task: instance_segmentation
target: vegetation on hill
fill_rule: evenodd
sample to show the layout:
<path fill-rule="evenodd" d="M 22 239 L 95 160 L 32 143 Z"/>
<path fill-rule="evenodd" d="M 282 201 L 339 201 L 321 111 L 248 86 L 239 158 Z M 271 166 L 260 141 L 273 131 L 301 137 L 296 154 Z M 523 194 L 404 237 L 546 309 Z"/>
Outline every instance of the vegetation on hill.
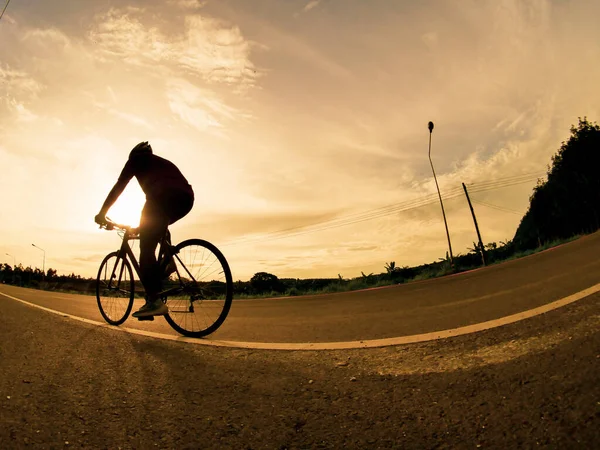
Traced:
<path fill-rule="evenodd" d="M 600 127 L 595 123 L 590 123 L 586 118 L 580 119 L 578 126 L 571 127 L 571 137 L 567 142 L 563 142 L 560 149 L 552 158 L 552 164 L 548 169 L 547 181 L 539 181 L 530 198 L 530 206 L 520 223 L 513 240 L 517 249 L 521 250 L 534 248 L 548 241 L 567 238 L 576 234 L 584 234 L 598 230 L 600 225 Z"/>

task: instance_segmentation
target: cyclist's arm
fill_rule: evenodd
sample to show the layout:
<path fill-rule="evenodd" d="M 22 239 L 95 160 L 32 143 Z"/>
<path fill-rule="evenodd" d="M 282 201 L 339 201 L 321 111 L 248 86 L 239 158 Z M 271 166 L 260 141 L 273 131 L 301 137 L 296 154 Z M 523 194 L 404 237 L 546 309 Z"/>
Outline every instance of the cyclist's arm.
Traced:
<path fill-rule="evenodd" d="M 97 217 L 105 218 L 106 215 L 111 206 L 115 203 L 131 179 L 134 175 L 130 161 L 128 161 L 125 165 L 118 179 L 118 180 L 109 193 Z"/>

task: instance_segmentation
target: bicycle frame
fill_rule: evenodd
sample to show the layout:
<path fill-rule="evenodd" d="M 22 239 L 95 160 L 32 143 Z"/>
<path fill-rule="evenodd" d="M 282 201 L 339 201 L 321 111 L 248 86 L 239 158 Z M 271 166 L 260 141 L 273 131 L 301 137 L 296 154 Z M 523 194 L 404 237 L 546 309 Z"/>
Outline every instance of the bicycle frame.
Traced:
<path fill-rule="evenodd" d="M 132 237 L 132 233 L 130 228 L 116 225 L 124 230 L 124 234 L 121 245 L 118 251 L 117 257 L 129 260 L 135 271 L 140 281 L 141 279 L 141 268 L 129 243 L 129 239 L 139 239 L 139 237 Z M 176 258 L 184 269 L 192 281 L 196 282 L 193 276 L 188 269 L 179 258 L 172 245 L 167 241 L 170 236 L 168 229 L 159 243 L 159 254 L 158 263 L 163 265 L 164 261 L 168 261 L 172 258 Z M 181 279 L 181 275 L 178 268 L 175 268 L 179 281 L 179 286 L 168 289 L 159 293 L 160 296 L 165 296 L 180 292 L 185 286 Z M 117 267 L 116 264 L 111 275 L 111 281 L 115 276 L 115 272 Z M 123 269 L 122 265 L 118 280 L 120 284 Z"/>
<path fill-rule="evenodd" d="M 128 229 L 126 229 L 122 241 L 117 257 L 121 258 L 126 259 L 128 258 L 134 269 L 139 279 L 141 279 L 141 271 L 140 266 L 128 242 L 131 239 L 136 239 L 131 236 L 132 232 Z"/>

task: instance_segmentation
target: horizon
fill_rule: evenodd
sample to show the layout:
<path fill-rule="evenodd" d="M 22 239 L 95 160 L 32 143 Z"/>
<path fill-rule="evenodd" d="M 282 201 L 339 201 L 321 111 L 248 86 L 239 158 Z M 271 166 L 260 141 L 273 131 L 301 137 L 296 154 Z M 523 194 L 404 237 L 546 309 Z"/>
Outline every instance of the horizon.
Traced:
<path fill-rule="evenodd" d="M 382 273 L 386 262 L 395 261 L 398 267 L 424 265 L 446 255 L 448 247 L 439 201 L 428 157 L 429 121 L 433 121 L 431 155 L 444 203 L 454 256 L 466 253 L 477 237 L 461 183 L 467 184 L 484 243 L 512 240 L 538 178 L 543 178 L 551 159 L 581 116 L 597 122 L 600 110 L 600 34 L 594 19 L 600 12 L 598 2 L 533 1 L 524 5 L 517 1 L 456 3 L 433 1 L 424 3 L 340 1 L 201 1 L 191 0 L 108 2 L 81 1 L 74 5 L 62 0 L 48 5 L 11 1 L 0 21 L 0 92 L 0 162 L 3 168 L 0 262 L 41 268 L 43 247 L 46 269 L 94 278 L 103 257 L 120 246 L 116 232 L 99 231 L 94 219 L 134 145 L 149 140 L 156 154 L 174 162 L 194 187 L 196 201 L 192 212 L 171 227 L 175 243 L 194 236 L 212 242 L 224 252 L 236 280 L 248 280 L 259 271 L 285 278 L 355 278 L 363 273 Z M 134 179 L 107 216 L 136 225 L 144 195 Z"/>

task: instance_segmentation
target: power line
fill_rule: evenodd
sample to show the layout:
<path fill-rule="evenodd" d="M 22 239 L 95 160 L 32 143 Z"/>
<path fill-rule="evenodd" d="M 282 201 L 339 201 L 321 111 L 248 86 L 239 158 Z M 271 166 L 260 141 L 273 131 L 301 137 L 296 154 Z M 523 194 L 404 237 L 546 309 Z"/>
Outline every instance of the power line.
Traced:
<path fill-rule="evenodd" d="M 1 15 L 0 13 L 0 18 L 1 20 L 7 8 L 10 1 L 11 0 L 7 0 L 7 1 L 3 9 Z"/>
<path fill-rule="evenodd" d="M 517 211 L 507 208 L 496 205 L 479 200 L 476 200 L 472 199 L 472 202 L 500 211 L 514 214 L 522 216 L 524 214 Z"/>
<path fill-rule="evenodd" d="M 294 227 L 276 231 L 253 238 L 248 238 L 230 242 L 221 245 L 226 246 L 255 243 L 298 236 L 355 224 L 423 207 L 437 202 L 438 198 L 434 193 L 420 198 L 385 206 L 364 212 L 351 214 L 345 217 L 332 219 L 308 225 Z M 471 193 L 483 192 L 530 182 L 539 178 L 539 172 L 508 177 L 492 181 L 471 184 Z M 451 189 L 441 196 L 445 200 L 453 199 L 463 195 L 461 187 Z"/>
<path fill-rule="evenodd" d="M 426 204 L 433 203 L 438 197 L 434 194 L 429 195 L 418 199 L 414 199 L 396 204 L 389 205 L 363 212 L 353 213 L 341 218 L 336 218 L 307 225 L 298 226 L 280 230 L 264 234 L 259 238 L 250 238 L 246 240 L 228 243 L 223 245 L 229 245 L 253 242 L 267 238 L 275 238 L 280 236 L 289 237 L 298 233 L 288 233 L 291 231 L 305 230 L 315 227 L 320 227 L 327 225 L 324 229 L 355 223 L 388 215 L 401 210 L 411 209 Z M 451 193 L 460 191 L 456 188 L 449 191 Z M 320 231 L 321 228 L 310 230 L 311 231 Z"/>
<path fill-rule="evenodd" d="M 513 176 L 503 178 L 499 179 L 481 182 L 473 183 L 465 183 L 466 185 L 471 186 L 476 186 L 480 187 L 498 184 L 499 183 L 503 183 L 516 181 L 520 180 L 529 181 L 540 178 L 545 175 L 545 172 L 535 172 Z"/>
<path fill-rule="evenodd" d="M 306 234 L 354 224 L 387 216 L 397 213 L 415 209 L 435 203 L 438 199 L 433 193 L 431 195 L 417 199 L 397 204 L 391 205 L 362 213 L 354 214 L 343 218 L 333 219 L 315 224 L 296 227 L 284 230 L 277 231 L 254 238 L 250 238 L 223 244 L 225 246 L 236 245 L 260 242 L 298 236 Z M 472 189 L 473 192 L 481 192 L 516 185 L 535 180 L 538 177 L 532 178 L 530 175 L 528 178 L 518 177 L 511 177 L 493 182 L 482 183 L 482 186 Z M 462 196 L 461 188 L 456 188 L 441 196 L 443 199 L 448 200 Z M 291 233 L 292 230 L 304 230 Z"/>
<path fill-rule="evenodd" d="M 484 183 L 478 184 L 472 184 L 473 187 L 469 189 L 469 192 L 474 192 L 472 193 L 481 192 L 502 188 L 530 182 L 538 179 L 540 177 L 530 177 L 528 178 L 523 178 L 512 180 L 493 182 Z"/>
<path fill-rule="evenodd" d="M 262 236 L 269 237 L 281 234 L 286 234 L 290 231 L 300 230 L 327 224 L 334 225 L 339 225 L 359 222 L 364 220 L 369 220 L 394 213 L 417 208 L 437 202 L 437 197 L 434 193 L 420 198 L 381 207 L 364 212 L 351 214 L 342 218 L 337 218 L 312 224 L 294 227 L 276 231 Z M 538 178 L 539 173 L 534 173 L 508 177 L 493 181 L 471 184 L 473 192 L 480 192 L 524 183 L 532 181 Z M 462 195 L 462 188 L 458 187 L 446 191 L 442 196 L 443 199 L 451 199 Z"/>

